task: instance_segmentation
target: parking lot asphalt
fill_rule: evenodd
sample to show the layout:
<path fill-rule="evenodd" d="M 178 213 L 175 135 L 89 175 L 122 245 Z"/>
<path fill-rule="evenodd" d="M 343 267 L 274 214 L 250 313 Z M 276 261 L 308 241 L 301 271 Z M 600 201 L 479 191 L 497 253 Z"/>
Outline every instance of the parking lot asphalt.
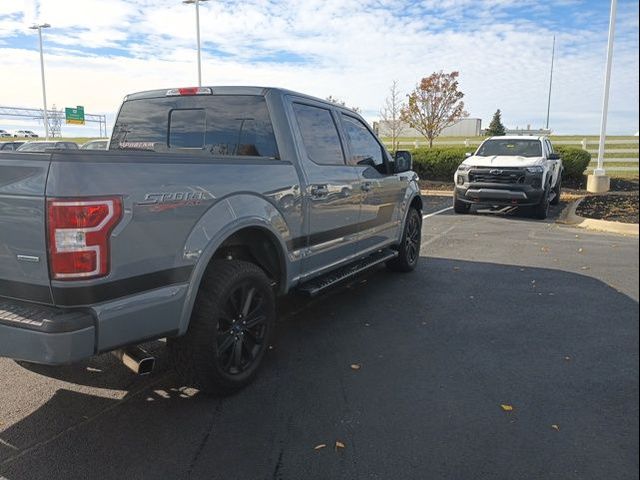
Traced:
<path fill-rule="evenodd" d="M 167 366 L 162 341 L 150 345 L 158 355 L 158 370 L 148 378 L 136 378 L 110 354 L 70 367 L 46 368 L 0 359 L 0 476 L 10 480 L 74 478 L 350 479 L 638 479 L 638 239 L 585 231 L 529 219 L 524 213 L 481 213 L 459 216 L 446 209 L 451 198 L 427 197 L 421 262 L 413 274 L 395 274 L 380 268 L 313 300 L 292 296 L 281 301 L 276 340 L 257 381 L 233 397 L 215 400 L 183 387 Z"/>

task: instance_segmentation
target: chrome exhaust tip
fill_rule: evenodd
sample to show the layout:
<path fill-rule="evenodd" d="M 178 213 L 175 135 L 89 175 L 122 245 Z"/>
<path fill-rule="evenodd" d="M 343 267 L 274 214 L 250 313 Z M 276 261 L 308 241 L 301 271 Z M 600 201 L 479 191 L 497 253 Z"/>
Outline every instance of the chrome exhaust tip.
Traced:
<path fill-rule="evenodd" d="M 155 364 L 155 358 L 139 346 L 135 346 L 117 350 L 112 352 L 124 365 L 137 375 L 147 375 L 153 372 Z"/>

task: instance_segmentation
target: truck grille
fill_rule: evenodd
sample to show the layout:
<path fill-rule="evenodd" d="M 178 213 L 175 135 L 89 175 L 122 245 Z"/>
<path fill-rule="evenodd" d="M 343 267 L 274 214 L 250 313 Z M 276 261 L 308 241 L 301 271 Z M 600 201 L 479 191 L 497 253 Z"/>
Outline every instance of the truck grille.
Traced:
<path fill-rule="evenodd" d="M 480 169 L 472 170 L 469 174 L 469 181 L 473 183 L 521 184 L 525 184 L 525 172 L 520 169 L 490 168 L 492 169 Z"/>

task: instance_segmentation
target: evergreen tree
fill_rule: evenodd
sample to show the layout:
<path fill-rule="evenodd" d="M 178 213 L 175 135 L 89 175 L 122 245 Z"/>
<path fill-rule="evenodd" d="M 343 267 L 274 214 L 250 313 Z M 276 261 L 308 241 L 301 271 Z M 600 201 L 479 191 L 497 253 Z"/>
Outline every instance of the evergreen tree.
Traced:
<path fill-rule="evenodd" d="M 486 131 L 487 136 L 503 136 L 506 134 L 504 125 L 502 124 L 501 117 L 501 112 L 499 108 L 494 114 L 494 115 L 488 129 Z"/>

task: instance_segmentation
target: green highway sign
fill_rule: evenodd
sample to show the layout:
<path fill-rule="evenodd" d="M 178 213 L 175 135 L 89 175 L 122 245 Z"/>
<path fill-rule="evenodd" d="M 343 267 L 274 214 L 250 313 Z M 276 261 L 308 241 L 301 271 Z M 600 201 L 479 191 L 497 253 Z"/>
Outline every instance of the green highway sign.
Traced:
<path fill-rule="evenodd" d="M 84 107 L 82 106 L 78 106 L 74 108 L 69 107 L 65 108 L 65 118 L 67 124 L 74 124 L 83 125 L 85 124 Z"/>

